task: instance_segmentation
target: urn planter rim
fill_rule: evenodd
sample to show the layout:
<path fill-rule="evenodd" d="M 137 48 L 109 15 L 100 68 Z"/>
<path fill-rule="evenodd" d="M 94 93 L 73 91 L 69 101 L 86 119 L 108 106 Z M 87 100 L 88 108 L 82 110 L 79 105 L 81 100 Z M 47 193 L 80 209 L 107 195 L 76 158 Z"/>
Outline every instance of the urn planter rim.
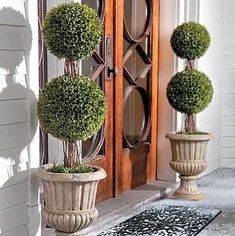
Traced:
<path fill-rule="evenodd" d="M 67 182 L 85 182 L 98 181 L 105 178 L 107 175 L 104 169 L 100 167 L 96 166 L 94 166 L 92 167 L 96 169 L 96 171 L 87 173 L 53 173 L 46 170 L 53 166 L 53 164 L 47 164 L 39 167 L 37 172 L 36 175 L 40 178 L 44 180 L 50 181 Z"/>
<path fill-rule="evenodd" d="M 170 132 L 168 133 L 167 133 L 165 137 L 171 140 L 181 140 L 198 141 L 205 141 L 213 139 L 213 135 L 211 133 L 199 134 L 181 134 L 174 132 Z"/>

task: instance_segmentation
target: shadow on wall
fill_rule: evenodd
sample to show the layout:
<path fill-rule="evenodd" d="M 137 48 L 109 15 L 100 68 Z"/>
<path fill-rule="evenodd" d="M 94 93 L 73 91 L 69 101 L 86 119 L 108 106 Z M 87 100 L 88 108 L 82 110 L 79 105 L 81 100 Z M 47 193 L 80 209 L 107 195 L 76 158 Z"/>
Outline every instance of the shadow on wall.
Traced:
<path fill-rule="evenodd" d="M 28 177 L 30 153 L 29 146 L 36 132 L 37 126 L 37 121 L 35 115 L 35 109 L 36 98 L 34 93 L 29 88 L 28 68 L 29 64 L 29 54 L 31 49 L 32 39 L 32 31 L 29 23 L 21 13 L 9 7 L 0 9 L 0 30 L 2 30 L 0 37 L 0 110 L 0 166 L 1 170 L 0 177 L 0 234 L 16 228 L 16 224 L 21 225 L 27 224 L 28 220 L 28 214 L 27 203 L 29 199 L 28 188 Z M 40 215 L 38 211 L 35 216 L 38 222 L 34 222 L 35 226 L 33 231 L 28 234 L 35 236 L 40 224 Z M 23 234 L 23 232 L 17 232 L 17 235 Z"/>

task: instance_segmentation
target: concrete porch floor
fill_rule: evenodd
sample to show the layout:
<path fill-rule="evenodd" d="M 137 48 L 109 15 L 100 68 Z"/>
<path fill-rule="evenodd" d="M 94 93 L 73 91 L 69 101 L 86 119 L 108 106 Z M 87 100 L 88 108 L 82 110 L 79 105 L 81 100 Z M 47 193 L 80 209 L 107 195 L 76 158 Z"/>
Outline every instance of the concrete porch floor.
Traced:
<path fill-rule="evenodd" d="M 231 236 L 235 235 L 235 168 L 222 168 L 216 170 L 205 176 L 198 182 L 201 190 L 208 195 L 208 199 L 201 201 L 197 201 L 177 200 L 171 197 L 171 192 L 178 186 L 174 183 L 162 181 L 155 181 L 130 191 L 114 199 L 107 200 L 96 205 L 99 212 L 99 218 L 93 225 L 76 235 L 89 236 L 94 236 L 106 229 L 121 222 L 142 211 L 152 206 L 156 207 L 162 205 L 179 205 L 210 208 L 218 208 L 223 212 L 198 235 L 200 236 Z M 55 236 L 54 230 L 47 228 L 42 228 L 42 236 Z"/>

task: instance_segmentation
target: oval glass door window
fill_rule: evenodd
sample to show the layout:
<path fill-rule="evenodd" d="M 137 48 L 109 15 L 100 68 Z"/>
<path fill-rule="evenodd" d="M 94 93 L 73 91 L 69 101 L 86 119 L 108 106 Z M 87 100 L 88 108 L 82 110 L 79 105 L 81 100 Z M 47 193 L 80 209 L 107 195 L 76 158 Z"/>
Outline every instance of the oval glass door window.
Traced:
<path fill-rule="evenodd" d="M 139 144 L 144 142 L 149 132 L 149 101 L 148 96 L 144 89 L 140 87 L 136 86 L 130 86 L 126 88 L 124 98 L 123 124 L 123 129 L 124 139 L 127 146 L 133 148 L 138 147 Z"/>
<path fill-rule="evenodd" d="M 139 41 L 145 34 L 148 34 L 148 29 L 150 25 L 150 14 L 149 9 L 150 9 L 148 5 L 147 0 L 125 0 L 124 5 L 124 26 L 126 31 L 127 37 L 128 35 L 129 40 Z"/>

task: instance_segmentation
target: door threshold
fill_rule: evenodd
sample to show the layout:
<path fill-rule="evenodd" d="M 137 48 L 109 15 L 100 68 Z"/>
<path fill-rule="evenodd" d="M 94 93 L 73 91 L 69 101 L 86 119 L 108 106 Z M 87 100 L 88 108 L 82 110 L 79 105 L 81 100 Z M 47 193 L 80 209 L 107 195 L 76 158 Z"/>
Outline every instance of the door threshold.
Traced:
<path fill-rule="evenodd" d="M 94 236 L 111 227 L 119 223 L 122 216 L 122 222 L 124 215 L 127 219 L 136 214 L 136 212 L 140 207 L 142 208 L 152 202 L 164 198 L 169 194 L 175 189 L 177 184 L 172 182 L 162 181 L 154 181 L 147 184 L 138 187 L 134 189 L 130 190 L 115 198 L 109 199 L 96 204 L 96 208 L 98 209 L 99 215 L 97 221 L 95 222 L 89 227 L 81 231 L 76 235 L 83 236 Z M 54 230 L 50 228 L 42 228 L 42 236 L 55 236 Z"/>

